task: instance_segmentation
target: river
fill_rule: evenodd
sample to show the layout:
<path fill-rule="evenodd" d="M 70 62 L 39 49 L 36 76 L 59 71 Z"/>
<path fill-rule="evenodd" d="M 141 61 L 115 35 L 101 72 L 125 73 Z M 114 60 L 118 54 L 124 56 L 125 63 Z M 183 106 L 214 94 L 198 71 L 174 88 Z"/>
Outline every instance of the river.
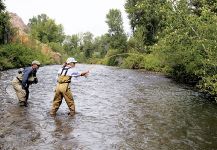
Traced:
<path fill-rule="evenodd" d="M 56 80 L 56 75 L 59 65 L 44 66 L 39 69 L 37 74 L 39 83 L 30 87 L 29 107 L 19 107 L 15 93 L 10 83 L 18 69 L 14 69 L 0 72 L 0 97 L 1 101 L 0 108 L 0 149 L 3 150 L 101 150 L 213 150 L 217 149 L 217 105 L 201 97 L 199 93 L 184 85 L 178 84 L 162 75 L 138 70 L 121 69 L 116 67 L 111 67 L 100 65 L 92 65 L 76 64 L 79 71 L 91 69 L 90 74 L 87 78 L 83 77 L 73 78 L 71 85 L 74 96 L 77 113 L 72 117 L 67 115 L 68 109 L 64 100 L 55 117 L 50 117 L 49 112 L 53 99 Z"/>

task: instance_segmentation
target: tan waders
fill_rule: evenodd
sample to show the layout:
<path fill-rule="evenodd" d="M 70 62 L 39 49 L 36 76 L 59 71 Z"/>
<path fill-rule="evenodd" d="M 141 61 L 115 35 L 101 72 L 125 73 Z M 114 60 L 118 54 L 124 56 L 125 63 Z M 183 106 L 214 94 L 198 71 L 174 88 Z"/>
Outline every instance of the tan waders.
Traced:
<path fill-rule="evenodd" d="M 12 85 L 15 91 L 19 101 L 20 106 L 27 106 L 28 92 L 27 90 L 26 92 L 26 90 L 22 88 L 22 85 L 20 81 L 16 78 L 12 80 Z"/>
<path fill-rule="evenodd" d="M 74 115 L 75 111 L 74 99 L 73 98 L 69 84 L 70 84 L 71 77 L 69 76 L 59 76 L 58 81 L 58 83 L 55 91 L 55 95 L 53 101 L 52 107 L 50 113 L 50 115 L 55 116 L 57 111 L 59 108 L 62 102 L 63 97 L 64 98 L 68 106 L 69 110 L 70 110 L 69 115 Z"/>
<path fill-rule="evenodd" d="M 27 108 L 27 101 L 29 97 L 29 86 L 32 84 L 37 84 L 38 82 L 38 80 L 36 76 L 37 70 L 39 68 L 40 64 L 40 62 L 35 60 L 35 61 L 32 62 L 32 66 L 31 67 L 27 67 L 24 69 L 22 68 L 18 70 L 18 74 L 16 76 L 11 82 L 14 89 L 18 98 L 20 106 L 26 106 Z"/>

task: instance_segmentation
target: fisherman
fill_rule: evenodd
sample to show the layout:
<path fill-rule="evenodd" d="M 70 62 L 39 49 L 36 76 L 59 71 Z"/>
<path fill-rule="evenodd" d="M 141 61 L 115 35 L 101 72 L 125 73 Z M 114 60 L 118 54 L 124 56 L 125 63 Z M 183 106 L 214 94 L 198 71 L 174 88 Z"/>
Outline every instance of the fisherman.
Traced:
<path fill-rule="evenodd" d="M 18 71 L 18 75 L 12 80 L 12 85 L 15 91 L 19 101 L 19 105 L 27 107 L 27 103 L 29 96 L 29 86 L 32 84 L 37 84 L 38 82 L 38 80 L 36 76 L 37 71 L 40 66 L 40 62 L 36 60 L 34 60 L 31 66 L 24 69 Z"/>
<path fill-rule="evenodd" d="M 50 111 L 50 115 L 52 116 L 56 116 L 56 112 L 57 112 L 62 102 L 63 97 L 64 98 L 67 104 L 70 111 L 68 114 L 69 115 L 73 116 L 75 113 L 75 106 L 73 96 L 70 87 L 71 78 L 74 77 L 85 76 L 86 78 L 89 72 L 90 71 L 87 71 L 80 73 L 75 70 L 75 65 L 77 62 L 73 57 L 69 57 L 71 58 L 68 58 L 62 68 L 59 69 L 58 73 L 57 84 L 55 92 L 55 95 L 53 100 L 52 107 Z"/>

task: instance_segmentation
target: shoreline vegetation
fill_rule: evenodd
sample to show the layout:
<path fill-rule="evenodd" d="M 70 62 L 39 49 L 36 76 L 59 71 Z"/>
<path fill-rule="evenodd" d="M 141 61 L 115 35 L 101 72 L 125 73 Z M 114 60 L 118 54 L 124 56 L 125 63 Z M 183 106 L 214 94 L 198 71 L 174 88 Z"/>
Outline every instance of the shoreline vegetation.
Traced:
<path fill-rule="evenodd" d="M 125 11 L 127 12 L 132 31 L 132 35 L 127 35 L 124 30 L 121 11 L 117 9 L 111 9 L 105 16 L 106 20 L 105 22 L 108 26 L 108 33 L 95 38 L 91 32 L 80 33 L 71 35 L 65 35 L 62 24 L 56 24 L 55 20 L 50 18 L 46 14 L 42 14 L 32 17 L 27 25 L 23 25 L 25 29 L 11 23 L 14 17 L 9 15 L 2 0 L 0 0 L 0 70 L 22 67 L 28 65 L 33 59 L 37 59 L 46 65 L 51 64 L 60 64 L 69 56 L 73 56 L 80 62 L 84 63 L 108 65 L 131 69 L 140 69 L 150 71 L 159 72 L 174 79 L 174 80 L 191 86 L 211 99 L 217 101 L 217 36 L 217 30 L 216 26 L 217 18 L 217 2 L 213 1 L 208 2 L 197 0 L 191 1 L 185 0 L 181 0 L 175 3 L 172 1 L 154 1 L 142 0 L 138 1 L 132 0 L 127 0 L 125 4 Z"/>

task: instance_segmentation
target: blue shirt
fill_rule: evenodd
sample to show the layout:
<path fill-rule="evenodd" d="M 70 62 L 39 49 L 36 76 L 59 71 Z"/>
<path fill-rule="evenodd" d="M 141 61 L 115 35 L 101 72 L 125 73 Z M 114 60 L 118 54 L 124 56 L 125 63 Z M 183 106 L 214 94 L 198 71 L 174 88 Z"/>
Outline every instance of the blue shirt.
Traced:
<path fill-rule="evenodd" d="M 37 70 L 32 68 L 33 67 L 28 67 L 24 69 L 23 73 L 22 86 L 24 87 L 28 87 L 29 86 L 28 79 L 30 76 L 35 76 L 36 78 L 36 74 Z"/>

